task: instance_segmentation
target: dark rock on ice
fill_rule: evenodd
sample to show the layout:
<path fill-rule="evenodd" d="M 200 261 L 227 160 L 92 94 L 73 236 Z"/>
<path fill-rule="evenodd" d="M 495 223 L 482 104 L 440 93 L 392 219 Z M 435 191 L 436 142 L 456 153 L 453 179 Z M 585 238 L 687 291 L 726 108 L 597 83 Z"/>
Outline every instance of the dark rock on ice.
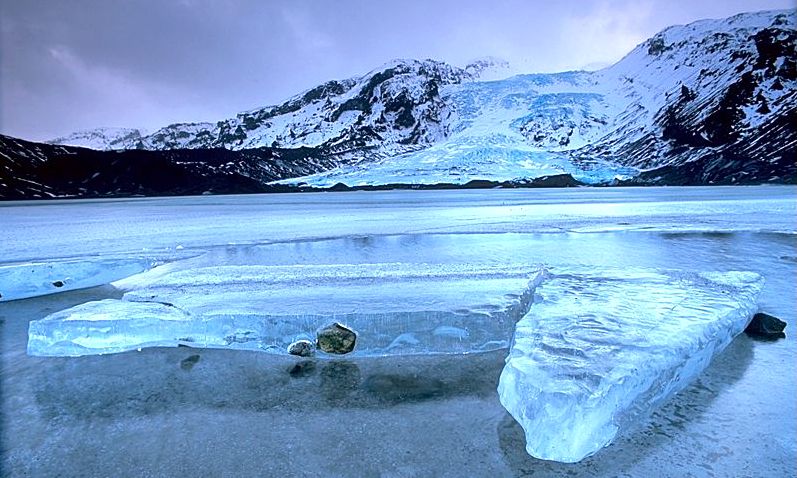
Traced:
<path fill-rule="evenodd" d="M 64 282 L 60 280 L 59 280 L 52 282 L 52 285 L 58 288 L 62 287 L 64 286 Z"/>
<path fill-rule="evenodd" d="M 338 323 L 334 323 L 324 327 L 317 332 L 317 347 L 326 353 L 337 354 L 345 354 L 349 353 L 354 349 L 356 341 L 356 333 L 352 330 Z"/>
<path fill-rule="evenodd" d="M 196 354 L 195 354 L 183 359 L 180 363 L 180 365 L 181 369 L 186 370 L 190 370 L 200 359 L 200 355 Z"/>
<path fill-rule="evenodd" d="M 775 317 L 765 313 L 756 313 L 750 323 L 745 330 L 748 335 L 754 337 L 770 339 L 784 338 L 785 334 L 783 331 L 787 324 L 787 323 Z"/>
<path fill-rule="evenodd" d="M 311 341 L 307 340 L 298 340 L 288 345 L 288 353 L 292 355 L 303 357 L 308 357 L 314 355 L 315 349 Z"/>

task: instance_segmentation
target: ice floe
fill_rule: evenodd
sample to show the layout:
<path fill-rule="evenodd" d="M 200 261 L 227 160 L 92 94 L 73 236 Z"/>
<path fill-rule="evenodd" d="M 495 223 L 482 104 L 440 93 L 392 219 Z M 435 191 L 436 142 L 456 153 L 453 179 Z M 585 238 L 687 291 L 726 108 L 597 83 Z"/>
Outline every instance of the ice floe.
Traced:
<path fill-rule="evenodd" d="M 357 344 L 352 356 L 477 352 L 508 347 L 516 323 L 527 311 L 542 270 L 533 266 L 500 268 L 463 265 L 379 264 L 304 266 L 221 266 L 193 268 L 160 275 L 142 274 L 142 283 L 135 276 L 116 284 L 131 289 L 121 298 L 86 303 L 30 323 L 28 351 L 31 355 L 59 355 L 74 356 L 118 352 L 151 346 L 175 346 L 182 344 L 194 346 L 255 350 L 284 353 L 295 340 L 312 339 L 319 328 L 334 322 L 344 324 L 358 333 Z"/>
<path fill-rule="evenodd" d="M 557 270 L 546 277 L 536 291 L 541 297 L 517 325 L 512 346 L 498 387 L 501 403 L 525 429 L 527 453 L 538 458 L 563 462 L 577 462 L 611 443 L 617 434 L 685 386 L 706 367 L 714 356 L 725 348 L 745 327 L 757 309 L 756 300 L 763 284 L 762 276 L 748 272 L 704 273 L 684 273 L 636 269 L 613 270 L 597 269 Z"/>

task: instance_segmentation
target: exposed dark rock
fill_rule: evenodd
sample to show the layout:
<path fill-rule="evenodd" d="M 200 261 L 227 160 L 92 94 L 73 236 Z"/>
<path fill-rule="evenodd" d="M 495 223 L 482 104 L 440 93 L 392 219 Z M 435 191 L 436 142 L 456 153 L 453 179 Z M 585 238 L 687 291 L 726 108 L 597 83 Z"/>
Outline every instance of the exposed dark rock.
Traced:
<path fill-rule="evenodd" d="M 317 333 L 317 347 L 326 353 L 337 354 L 345 354 L 349 353 L 354 349 L 356 342 L 356 333 L 347 327 L 339 323 L 334 323 L 320 329 Z"/>
<path fill-rule="evenodd" d="M 314 355 L 315 349 L 311 341 L 307 340 L 298 340 L 288 345 L 288 353 L 292 355 L 303 357 L 308 357 Z"/>
<path fill-rule="evenodd" d="M 315 148 L 281 149 L 267 148 L 233 151 L 225 149 L 204 149 L 100 151 L 83 148 L 36 143 L 0 135 L 0 199 L 46 199 L 56 197 L 104 197 L 198 195 L 207 192 L 218 194 L 249 193 L 283 191 L 285 187 L 264 184 L 269 181 L 319 172 L 337 164 L 323 152 Z"/>
<path fill-rule="evenodd" d="M 480 180 L 471 180 L 464 184 L 448 183 L 420 184 L 394 183 L 375 185 L 349 186 L 340 182 L 328 188 L 314 188 L 306 186 L 297 187 L 295 190 L 306 192 L 317 191 L 332 191 L 336 192 L 353 191 L 367 191 L 400 190 L 406 189 L 415 190 L 473 189 L 520 188 L 574 187 L 586 185 L 575 179 L 569 174 L 558 174 L 526 180 L 502 181 Z"/>
<path fill-rule="evenodd" d="M 786 328 L 787 323 L 775 317 L 765 313 L 756 313 L 750 323 L 744 331 L 750 336 L 768 339 L 784 338 L 786 334 L 782 331 Z"/>
<path fill-rule="evenodd" d="M 57 280 L 52 282 L 52 285 L 57 288 L 60 288 L 64 286 L 64 282 L 60 280 Z"/>
<path fill-rule="evenodd" d="M 525 186 L 530 187 L 573 187 L 582 186 L 585 184 L 575 179 L 571 174 L 560 174 L 556 175 L 544 176 L 529 181 Z"/>
<path fill-rule="evenodd" d="M 648 42 L 648 54 L 653 56 L 657 56 L 666 51 L 670 49 L 671 47 L 665 44 L 664 38 L 658 35 L 652 38 Z"/>
<path fill-rule="evenodd" d="M 376 73 L 362 89 L 360 93 L 340 105 L 336 111 L 330 116 L 330 121 L 337 121 L 342 113 L 349 111 L 360 111 L 366 114 L 371 113 L 371 98 L 373 97 L 375 89 L 382 83 L 394 77 L 398 73 L 402 73 L 394 68 L 390 68 L 380 72 Z"/>

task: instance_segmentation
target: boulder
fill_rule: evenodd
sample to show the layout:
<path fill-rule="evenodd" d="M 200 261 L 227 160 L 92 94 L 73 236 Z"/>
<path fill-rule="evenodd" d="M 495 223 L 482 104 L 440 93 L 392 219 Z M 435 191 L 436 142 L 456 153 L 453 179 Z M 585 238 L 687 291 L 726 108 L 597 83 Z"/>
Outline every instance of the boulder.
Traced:
<path fill-rule="evenodd" d="M 354 349 L 356 341 L 356 333 L 347 327 L 339 323 L 333 323 L 322 328 L 317 331 L 317 347 L 324 352 L 334 354 L 345 354 L 349 353 Z"/>
<path fill-rule="evenodd" d="M 298 356 L 303 357 L 309 357 L 315 354 L 315 348 L 311 341 L 302 339 L 303 340 L 298 340 L 290 344 L 287 349 L 289 354 Z"/>
<path fill-rule="evenodd" d="M 783 331 L 787 324 L 787 323 L 775 317 L 765 313 L 756 313 L 745 330 L 746 333 L 750 336 L 769 339 L 783 338 L 785 335 Z"/>

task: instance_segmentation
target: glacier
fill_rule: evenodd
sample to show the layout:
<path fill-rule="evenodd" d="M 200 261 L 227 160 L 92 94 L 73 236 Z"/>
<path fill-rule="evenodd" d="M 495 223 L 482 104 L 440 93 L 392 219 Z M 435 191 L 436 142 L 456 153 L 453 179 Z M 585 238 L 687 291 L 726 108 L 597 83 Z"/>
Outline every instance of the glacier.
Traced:
<path fill-rule="evenodd" d="M 628 179 L 638 174 L 639 170 L 596 159 L 574 159 L 571 152 L 604 134 L 610 119 L 620 115 L 622 105 L 631 101 L 623 95 L 615 94 L 607 87 L 597 85 L 592 72 L 567 72 L 547 75 L 537 74 L 519 75 L 498 81 L 476 82 L 448 85 L 441 89 L 441 96 L 453 107 L 447 118 L 449 133 L 445 141 L 438 141 L 427 148 L 396 155 L 377 156 L 367 162 L 357 162 L 312 175 L 278 181 L 273 184 L 305 184 L 317 187 L 331 187 L 340 182 L 352 187 L 395 183 L 414 184 L 431 184 L 442 183 L 463 184 L 473 180 L 512 181 L 567 173 L 586 184 L 601 184 L 620 179 Z M 552 138 L 549 130 L 564 129 L 564 124 L 573 122 L 572 127 L 560 137 Z M 536 144 L 530 139 L 542 136 L 556 144 Z"/>
<path fill-rule="evenodd" d="M 753 272 L 690 273 L 641 269 L 573 269 L 561 268 L 551 272 L 536 290 L 541 297 L 517 325 L 512 346 L 500 379 L 498 390 L 501 403 L 525 430 L 527 452 L 537 458 L 568 463 L 577 462 L 609 445 L 620 432 L 651 412 L 656 406 L 686 386 L 743 330 L 757 309 L 757 298 L 763 285 L 763 277 Z"/>
<path fill-rule="evenodd" d="M 531 266 L 483 267 L 466 264 L 371 264 L 268 266 L 223 266 L 195 267 L 158 273 L 157 269 L 116 283 L 129 289 L 122 298 L 88 302 L 31 322 L 29 328 L 28 354 L 42 356 L 76 356 L 119 352 L 154 346 L 189 345 L 193 347 L 228 348 L 286 354 L 290 344 L 300 339 L 314 339 L 316 330 L 332 322 L 342 323 L 358 332 L 357 346 L 350 356 L 360 356 L 480 352 L 508 347 L 515 324 L 528 310 L 534 289 L 542 275 L 541 269 Z"/>

